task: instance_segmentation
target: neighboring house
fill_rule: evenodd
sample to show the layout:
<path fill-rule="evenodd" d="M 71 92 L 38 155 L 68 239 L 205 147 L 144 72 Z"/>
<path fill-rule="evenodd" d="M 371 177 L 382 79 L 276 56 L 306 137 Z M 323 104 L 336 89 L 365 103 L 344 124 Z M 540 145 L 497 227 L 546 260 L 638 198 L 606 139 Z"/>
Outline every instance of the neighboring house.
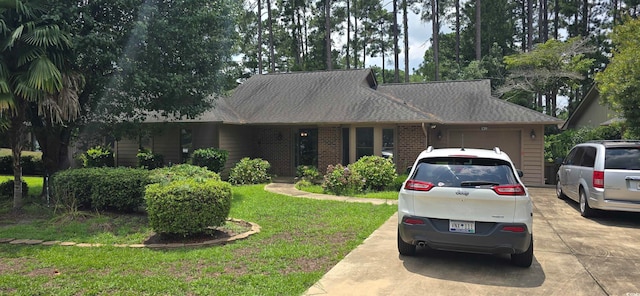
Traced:
<path fill-rule="evenodd" d="M 492 97 L 489 80 L 378 85 L 371 69 L 313 72 L 279 73 L 253 76 L 235 89 L 229 97 L 218 99 L 214 108 L 195 119 L 172 120 L 163 118 L 149 119 L 147 123 L 156 125 L 161 132 L 141 141 L 124 139 L 115 144 L 117 165 L 135 165 L 135 153 L 140 145 L 164 155 L 165 163 L 183 163 L 194 148 L 215 147 L 229 151 L 228 168 L 243 157 L 261 158 L 269 161 L 274 174 L 281 176 L 294 176 L 297 165 L 314 165 L 324 172 L 329 164 L 351 164 L 364 155 L 392 155 L 398 171 L 403 173 L 414 161 L 416 156 L 429 145 L 436 147 L 500 148 L 508 153 L 517 167 L 524 171 L 524 183 L 535 185 L 544 184 L 544 125 L 562 123 L 559 119 Z"/>
<path fill-rule="evenodd" d="M 585 127 L 591 128 L 601 126 L 608 125 L 615 121 L 619 121 L 619 114 L 611 110 L 607 105 L 600 102 L 600 96 L 599 92 L 594 84 L 583 99 L 570 117 L 566 120 L 561 129 L 563 130 L 572 129 L 579 129 Z"/>

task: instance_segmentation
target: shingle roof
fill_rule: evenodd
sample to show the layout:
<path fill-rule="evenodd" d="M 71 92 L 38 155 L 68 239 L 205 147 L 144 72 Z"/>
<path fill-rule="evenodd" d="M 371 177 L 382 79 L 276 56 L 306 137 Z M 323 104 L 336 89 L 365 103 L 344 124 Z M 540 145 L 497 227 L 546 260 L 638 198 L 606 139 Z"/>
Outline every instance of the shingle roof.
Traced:
<path fill-rule="evenodd" d="M 528 108 L 496 98 L 491 95 L 490 80 L 473 80 L 471 81 L 450 81 L 422 83 L 382 85 L 377 90 L 381 92 L 405 101 L 409 105 L 422 110 L 427 110 L 439 119 L 439 123 L 455 124 L 478 123 L 507 124 L 516 122 L 521 123 L 556 124 L 562 121 L 554 117 L 549 116 Z"/>
<path fill-rule="evenodd" d="M 531 123 L 546 124 L 562 122 L 556 118 L 492 97 L 488 80 L 400 84 L 378 86 L 370 69 L 330 71 L 279 73 L 253 76 L 235 89 L 231 96 L 216 100 L 217 106 L 194 120 L 182 120 L 193 122 L 221 122 L 233 124 L 314 124 L 327 123 L 331 124 L 352 123 L 413 123 L 428 122 L 457 124 L 468 123 Z"/>

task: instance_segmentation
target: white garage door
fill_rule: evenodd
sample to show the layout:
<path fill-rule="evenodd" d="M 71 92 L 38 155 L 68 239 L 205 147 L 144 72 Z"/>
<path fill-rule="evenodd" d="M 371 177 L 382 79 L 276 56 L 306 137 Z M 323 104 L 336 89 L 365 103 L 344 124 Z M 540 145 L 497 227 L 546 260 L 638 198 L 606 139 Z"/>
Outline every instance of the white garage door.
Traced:
<path fill-rule="evenodd" d="M 521 138 L 520 131 L 461 131 L 451 130 L 449 133 L 449 147 L 462 147 L 462 143 L 464 140 L 464 147 L 469 148 L 477 148 L 492 149 L 497 146 L 502 150 L 507 153 L 512 160 L 517 169 L 521 169 Z"/>

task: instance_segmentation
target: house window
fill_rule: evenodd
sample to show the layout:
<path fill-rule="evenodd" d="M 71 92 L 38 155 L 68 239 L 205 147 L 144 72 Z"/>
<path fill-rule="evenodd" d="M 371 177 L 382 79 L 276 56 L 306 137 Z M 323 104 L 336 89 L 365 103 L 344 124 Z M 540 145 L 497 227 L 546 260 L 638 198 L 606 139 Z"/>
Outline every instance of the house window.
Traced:
<path fill-rule="evenodd" d="M 386 158 L 393 158 L 395 145 L 394 144 L 394 129 L 383 129 L 382 132 L 382 156 Z"/>
<path fill-rule="evenodd" d="M 374 151 L 374 128 L 356 128 L 356 160 L 360 159 L 363 156 L 373 155 Z"/>
<path fill-rule="evenodd" d="M 186 163 L 190 156 L 193 151 L 192 148 L 192 131 L 188 129 L 181 129 L 181 135 L 180 139 L 181 147 L 181 157 L 183 163 Z"/>

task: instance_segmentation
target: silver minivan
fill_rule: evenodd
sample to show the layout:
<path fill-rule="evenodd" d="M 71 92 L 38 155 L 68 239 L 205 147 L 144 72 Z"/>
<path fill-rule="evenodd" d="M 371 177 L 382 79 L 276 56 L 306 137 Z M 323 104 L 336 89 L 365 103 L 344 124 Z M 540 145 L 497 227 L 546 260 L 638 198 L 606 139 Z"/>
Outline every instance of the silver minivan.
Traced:
<path fill-rule="evenodd" d="M 556 190 L 558 198 L 563 198 L 567 197 L 578 202 L 581 215 L 585 217 L 591 216 L 595 213 L 594 209 L 605 210 L 640 212 L 640 140 L 616 140 L 612 141 L 595 141 L 579 144 L 572 148 L 558 170 Z"/>

